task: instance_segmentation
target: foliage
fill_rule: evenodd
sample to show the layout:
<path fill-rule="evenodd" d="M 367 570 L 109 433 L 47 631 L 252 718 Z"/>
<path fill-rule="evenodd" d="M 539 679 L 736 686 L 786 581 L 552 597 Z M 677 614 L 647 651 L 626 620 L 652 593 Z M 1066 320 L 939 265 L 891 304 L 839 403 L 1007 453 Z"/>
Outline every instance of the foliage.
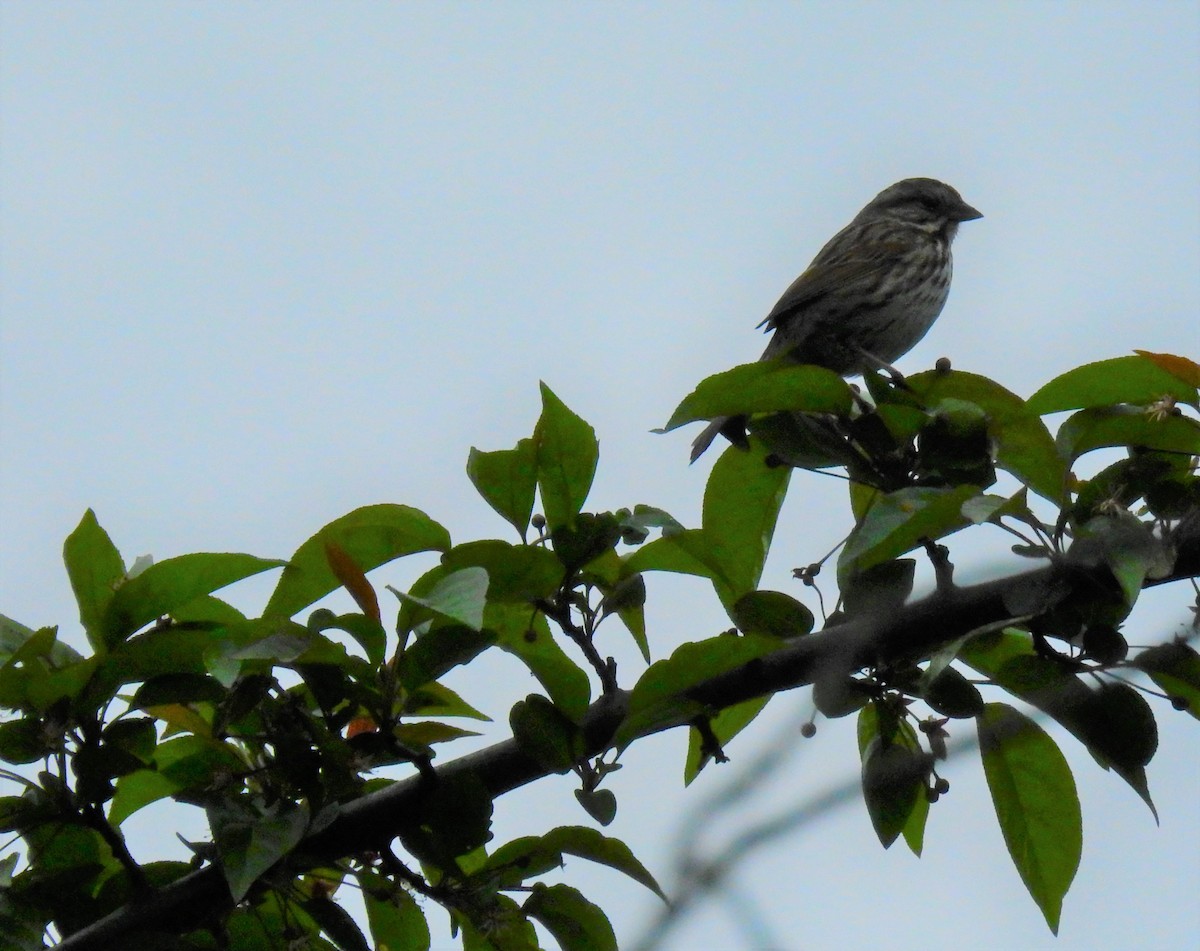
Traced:
<path fill-rule="evenodd" d="M 537 948 L 536 921 L 567 951 L 616 947 L 605 913 L 568 884 L 536 882 L 572 855 L 614 867 L 658 893 L 656 881 L 624 844 L 585 825 L 503 843 L 492 842 L 492 800 L 509 788 L 551 773 L 575 773 L 581 807 L 602 827 L 615 817 L 616 795 L 604 785 L 624 748 L 655 730 L 689 727 L 688 781 L 749 725 L 774 692 L 812 682 L 817 710 L 831 719 L 856 714 L 865 804 L 884 847 L 901 838 L 920 855 L 928 812 L 949 787 L 937 772 L 954 721 L 974 719 L 998 821 L 1018 872 L 1053 930 L 1082 852 L 1080 807 L 1066 759 L 1028 711 L 1054 718 L 1153 807 L 1144 769 L 1158 747 L 1154 712 L 1131 680 L 1142 671 L 1182 710 L 1200 718 L 1200 656 L 1181 640 L 1131 653 L 1121 626 L 1145 586 L 1195 575 L 1200 561 L 1200 427 L 1194 417 L 1200 368 L 1184 358 L 1142 353 L 1071 370 L 1024 400 L 982 376 L 941 368 L 900 381 L 867 378 L 871 401 L 822 369 L 755 363 L 706 379 L 673 413 L 668 428 L 720 415 L 749 415 L 750 451 L 727 448 L 708 477 L 700 527 L 688 528 L 652 505 L 601 513 L 584 510 L 599 456 L 595 432 L 543 385 L 543 409 L 532 436 L 508 451 L 471 451 L 466 474 L 518 539 L 457 542 L 426 513 L 391 503 L 360 508 L 322 528 L 285 561 L 231 553 L 195 553 L 130 568 L 90 510 L 66 541 L 63 553 L 90 653 L 79 654 L 52 629 L 0 624 L 0 752 L 16 794 L 0 797 L 0 818 L 24 845 L 0 862 L 0 928 L 13 948 L 40 948 L 54 931 L 71 947 L 104 947 L 118 933 L 129 947 L 278 948 L 306 935 L 314 948 L 429 948 L 428 903 L 445 908 L 467 951 Z M 845 471 L 853 526 L 837 560 L 838 603 L 818 634 L 812 612 L 793 595 L 757 587 L 793 468 Z M 645 572 L 690 574 L 710 581 L 733 626 L 728 633 L 688 644 L 629 678 L 596 648 L 597 628 L 616 617 L 649 663 Z M 461 724 L 484 716 L 443 682 L 455 666 L 486 663 L 495 648 L 525 663 L 544 691 L 516 701 L 509 718 L 515 743 L 441 766 L 441 750 L 476 735 Z M 205 811 L 213 839 L 192 845 L 193 862 L 140 862 L 127 850 L 121 823 L 165 797 Z M 1011 584 L 958 588 L 943 538 L 987 526 L 1004 530 L 1038 567 Z M 420 551 L 440 558 L 385 610 L 366 572 Z M 248 618 L 214 593 L 240 579 L 283 568 L 262 615 Z M 939 583 L 934 596 L 908 607 L 918 551 L 927 554 Z M 365 896 L 367 936 L 336 900 L 351 886 Z M 359 610 L 341 615 L 314 604 L 343 587 Z M 1103 448 L 1112 461 L 1090 472 L 1084 458 Z M 820 565 L 807 566 L 796 579 L 815 588 Z M 1053 436 L 1043 417 L 1068 412 Z"/>

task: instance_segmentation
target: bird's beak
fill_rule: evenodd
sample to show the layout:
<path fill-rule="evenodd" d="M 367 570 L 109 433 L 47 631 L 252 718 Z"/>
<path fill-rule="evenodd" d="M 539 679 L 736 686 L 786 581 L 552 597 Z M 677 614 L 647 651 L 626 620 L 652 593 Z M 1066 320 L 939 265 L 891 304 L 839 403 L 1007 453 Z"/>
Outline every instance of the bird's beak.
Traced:
<path fill-rule="evenodd" d="M 963 201 L 955 211 L 953 219 L 959 222 L 978 219 L 983 217 L 982 213 Z"/>

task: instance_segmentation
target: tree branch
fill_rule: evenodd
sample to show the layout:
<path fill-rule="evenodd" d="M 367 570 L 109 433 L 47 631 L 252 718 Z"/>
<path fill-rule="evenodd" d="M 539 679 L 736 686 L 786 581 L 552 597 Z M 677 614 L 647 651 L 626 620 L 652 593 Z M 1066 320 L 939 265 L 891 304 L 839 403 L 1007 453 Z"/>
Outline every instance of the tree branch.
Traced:
<path fill-rule="evenodd" d="M 688 691 L 689 697 L 717 710 L 773 692 L 809 685 L 819 674 L 924 657 L 943 644 L 979 628 L 1042 611 L 1068 596 L 1114 585 L 1107 567 L 1055 564 L 969 587 L 944 589 L 887 615 L 855 618 L 801 638 L 774 653 L 709 680 Z M 59 946 L 64 951 L 101 951 L 122 946 L 136 933 L 151 932 L 182 934 L 230 910 L 234 904 L 218 865 L 209 865 L 119 910 L 66 938 Z M 301 843 L 295 853 L 316 864 L 367 851 L 381 851 L 396 836 L 403 820 L 429 792 L 430 777 L 413 776 L 345 805 L 330 824 Z M 494 798 L 547 775 L 551 772 L 520 750 L 512 738 L 439 766 L 433 772 L 440 781 L 471 772 Z M 628 707 L 629 692 L 619 690 L 594 702 L 581 723 L 588 758 L 605 752 Z M 1184 521 L 1172 538 L 1178 555 L 1172 574 L 1147 583 L 1146 587 L 1200 576 L 1200 520 Z M 686 717 L 677 722 L 655 725 L 647 734 L 687 724 Z"/>

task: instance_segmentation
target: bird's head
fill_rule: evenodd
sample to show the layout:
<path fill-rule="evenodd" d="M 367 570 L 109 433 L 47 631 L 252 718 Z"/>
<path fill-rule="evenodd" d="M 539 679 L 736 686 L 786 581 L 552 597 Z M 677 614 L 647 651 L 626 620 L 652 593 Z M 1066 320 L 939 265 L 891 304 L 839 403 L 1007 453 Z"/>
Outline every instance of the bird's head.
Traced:
<path fill-rule="evenodd" d="M 964 201 L 956 189 L 938 180 L 927 178 L 912 178 L 900 181 L 883 190 L 865 207 L 858 217 L 885 217 L 898 219 L 934 232 L 943 232 L 947 238 L 953 238 L 959 223 L 983 217 L 979 211 Z"/>

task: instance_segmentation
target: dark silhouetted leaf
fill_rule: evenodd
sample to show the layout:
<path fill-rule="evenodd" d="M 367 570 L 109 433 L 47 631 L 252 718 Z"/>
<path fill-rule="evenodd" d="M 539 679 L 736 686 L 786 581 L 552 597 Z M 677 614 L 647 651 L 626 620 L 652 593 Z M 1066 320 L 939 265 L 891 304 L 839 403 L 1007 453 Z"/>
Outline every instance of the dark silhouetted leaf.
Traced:
<path fill-rule="evenodd" d="M 1190 646 L 1181 642 L 1171 642 L 1142 651 L 1131 663 L 1145 672 L 1169 695 L 1186 705 L 1186 709 L 1194 717 L 1200 720 L 1200 655 Z"/>
<path fill-rule="evenodd" d="M 530 896 L 522 907 L 526 915 L 539 921 L 555 939 L 563 951 L 617 951 L 616 939 L 611 925 L 601 909 L 586 899 L 575 888 L 562 884 L 548 886 L 536 882 Z"/>
<path fill-rule="evenodd" d="M 534 693 L 511 708 L 509 720 L 514 738 L 522 751 L 533 758 L 545 769 L 559 773 L 567 773 L 580 756 L 576 749 L 577 727 L 558 710 L 550 700 Z"/>
<path fill-rule="evenodd" d="M 758 634 L 782 638 L 789 638 L 811 633 L 815 619 L 807 607 L 789 595 L 778 591 L 760 590 L 747 593 L 737 600 L 732 611 L 733 620 L 740 630 L 747 634 Z"/>
<path fill-rule="evenodd" d="M 589 815 L 603 826 L 608 826 L 615 818 L 617 810 L 617 802 L 616 797 L 609 789 L 601 789 L 591 790 L 577 789 L 574 794 L 577 800 Z"/>
<path fill-rule="evenodd" d="M 946 667 L 923 688 L 923 698 L 933 710 L 942 715 L 954 718 L 970 718 L 976 716 L 982 711 L 983 701 L 978 688 L 952 667 Z"/>
<path fill-rule="evenodd" d="M 906 382 L 911 391 L 923 400 L 928 411 L 935 413 L 943 400 L 955 400 L 970 403 L 982 409 L 987 418 L 989 435 L 994 443 L 996 465 L 1012 474 L 1038 494 L 1056 503 L 1064 497 L 1066 468 L 1044 423 L 1018 396 L 986 377 L 960 371 L 931 371 L 907 377 Z"/>

